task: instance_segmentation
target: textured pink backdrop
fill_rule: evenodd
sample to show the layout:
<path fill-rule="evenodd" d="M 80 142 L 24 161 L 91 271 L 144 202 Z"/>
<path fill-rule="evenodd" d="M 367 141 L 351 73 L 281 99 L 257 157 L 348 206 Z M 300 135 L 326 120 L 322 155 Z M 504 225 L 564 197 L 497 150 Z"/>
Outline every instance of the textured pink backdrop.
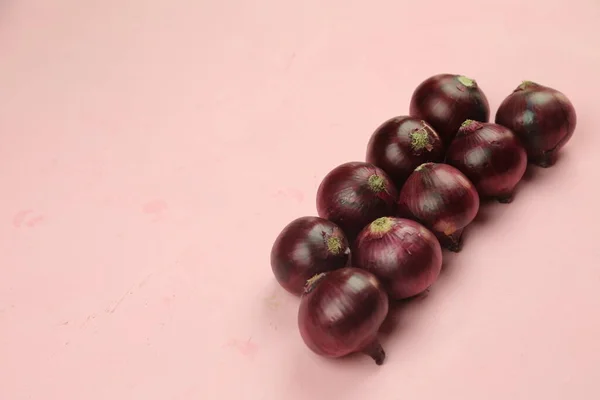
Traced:
<path fill-rule="evenodd" d="M 598 101 L 600 61 L 600 3 L 596 0 L 408 1 L 280 0 L 7 0 L 0 3 L 0 229 L 0 400 L 139 400 L 244 399 L 259 400 L 538 399 L 600 399 L 600 251 L 598 245 L 599 204 L 600 112 Z M 369 135 L 385 118 L 406 113 L 411 92 L 422 79 L 439 72 L 463 73 L 478 80 L 494 108 L 521 80 L 529 79 L 558 88 L 571 98 L 580 116 L 577 131 L 554 169 L 530 171 L 513 204 L 487 206 L 468 234 L 463 253 L 447 257 L 447 268 L 426 299 L 406 305 L 396 315 L 396 330 L 382 336 L 389 358 L 382 368 L 363 356 L 334 362 L 316 357 L 304 346 L 295 326 L 298 301 L 276 285 L 269 266 L 270 247 L 279 230 L 294 217 L 315 214 L 314 195 L 320 179 L 339 162 L 362 160 Z"/>

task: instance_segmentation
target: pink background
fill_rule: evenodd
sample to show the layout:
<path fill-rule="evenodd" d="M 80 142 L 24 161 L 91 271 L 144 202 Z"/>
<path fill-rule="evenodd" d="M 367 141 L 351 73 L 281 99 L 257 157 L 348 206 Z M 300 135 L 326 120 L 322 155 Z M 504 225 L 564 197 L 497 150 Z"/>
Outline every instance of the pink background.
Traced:
<path fill-rule="evenodd" d="M 598 247 L 600 115 L 598 101 L 600 61 L 600 3 L 596 0 L 409 1 L 151 0 L 6 0 L 0 6 L 0 176 L 3 189 L 0 212 L 0 400 L 199 399 L 310 400 L 487 399 L 600 399 L 600 251 Z M 494 114 L 501 100 L 525 78 L 560 89 L 574 102 L 579 118 L 577 130 L 555 168 L 530 170 L 512 205 L 487 205 L 467 234 L 463 253 L 446 256 L 446 269 L 427 298 L 404 305 L 394 313 L 395 327 L 381 336 L 389 358 L 381 368 L 364 356 L 335 361 L 315 357 L 303 344 L 295 326 L 298 300 L 277 287 L 268 264 L 271 244 L 282 227 L 297 216 L 316 214 L 314 196 L 320 180 L 331 168 L 345 161 L 362 160 L 369 135 L 384 119 L 407 113 L 409 97 L 419 81 L 442 71 L 473 76 L 488 95 Z"/>

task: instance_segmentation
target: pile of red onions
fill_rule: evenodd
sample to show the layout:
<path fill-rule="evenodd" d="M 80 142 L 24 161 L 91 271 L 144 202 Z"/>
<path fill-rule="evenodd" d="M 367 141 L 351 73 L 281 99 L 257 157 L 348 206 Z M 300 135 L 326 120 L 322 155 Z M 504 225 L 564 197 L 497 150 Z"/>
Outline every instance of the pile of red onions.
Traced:
<path fill-rule="evenodd" d="M 366 353 L 380 366 L 387 356 L 376 336 L 388 313 L 389 300 L 407 300 L 430 289 L 442 272 L 443 248 L 457 253 L 462 247 L 463 232 L 478 215 L 481 199 L 495 199 L 503 203 L 510 203 L 529 163 L 545 167 L 555 164 L 558 152 L 572 136 L 576 125 L 576 115 L 572 104 L 560 91 L 528 81 L 524 82 L 504 100 L 497 111 L 495 123 L 489 123 L 490 110 L 487 98 L 475 80 L 462 75 L 440 74 L 427 79 L 417 86 L 410 101 L 410 114 L 385 120 L 371 135 L 368 143 L 365 162 L 348 162 L 334 168 L 324 177 L 317 190 L 316 203 L 318 216 L 296 218 L 280 231 L 271 249 L 271 268 L 277 282 L 289 292 L 300 296 L 298 327 L 305 345 L 318 355 L 337 358 L 354 353 Z"/>

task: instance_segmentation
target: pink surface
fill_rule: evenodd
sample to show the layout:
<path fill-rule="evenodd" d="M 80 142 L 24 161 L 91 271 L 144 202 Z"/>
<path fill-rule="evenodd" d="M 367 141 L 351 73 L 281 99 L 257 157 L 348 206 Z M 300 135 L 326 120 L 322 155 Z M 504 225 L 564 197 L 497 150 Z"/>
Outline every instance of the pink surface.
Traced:
<path fill-rule="evenodd" d="M 600 61 L 600 3 L 596 0 L 413 1 L 319 1 L 21 0 L 0 5 L 0 180 L 3 190 L 0 212 L 0 400 L 198 399 L 310 400 L 487 399 L 600 399 L 600 250 L 597 246 L 600 127 L 598 100 Z M 579 115 L 578 129 L 555 168 L 531 171 L 512 205 L 489 205 L 468 232 L 463 253 L 446 256 L 446 269 L 426 300 L 409 303 L 396 313 L 396 327 L 382 337 L 389 357 L 382 368 L 363 356 L 333 362 L 313 355 L 304 345 L 295 326 L 298 301 L 277 286 L 269 266 L 270 245 L 282 227 L 297 216 L 316 214 L 314 196 L 320 179 L 333 167 L 346 161 L 363 159 L 369 135 L 385 118 L 406 113 L 411 92 L 426 77 L 444 71 L 475 77 L 487 94 L 493 110 L 521 80 L 530 79 L 562 90 L 574 103 Z"/>

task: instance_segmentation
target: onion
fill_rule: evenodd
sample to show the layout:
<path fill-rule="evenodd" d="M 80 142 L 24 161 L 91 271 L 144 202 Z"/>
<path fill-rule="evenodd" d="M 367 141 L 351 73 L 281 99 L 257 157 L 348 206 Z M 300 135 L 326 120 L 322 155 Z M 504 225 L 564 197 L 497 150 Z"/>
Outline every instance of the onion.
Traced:
<path fill-rule="evenodd" d="M 432 233 L 419 223 L 407 219 L 388 217 L 383 217 L 374 221 L 361 232 L 356 241 L 353 259 L 353 265 L 373 273 L 385 287 L 391 298 L 398 299 L 403 299 L 415 296 L 427 290 L 437 278 L 441 270 L 442 264 L 442 249 L 437 239 Z"/>
<path fill-rule="evenodd" d="M 361 269 L 348 267 L 317 275 L 309 280 L 302 296 L 298 316 L 298 324 L 301 335 L 306 345 L 315 353 L 323 356 L 335 358 L 342 357 L 352 353 L 361 352 L 373 358 L 377 365 L 381 365 L 385 358 L 385 353 L 377 338 L 377 333 L 388 312 L 388 298 L 381 284 L 374 275 Z"/>
<path fill-rule="evenodd" d="M 563 147 L 572 136 L 575 129 L 577 120 L 575 110 L 572 104 L 564 94 L 554 89 L 529 81 L 525 81 L 512 92 L 501 104 L 496 115 L 495 122 L 512 130 L 520 139 L 527 151 L 530 162 L 543 167 L 549 167 L 555 163 L 558 150 Z"/>
<path fill-rule="evenodd" d="M 488 101 L 485 95 L 474 80 L 466 77 L 452 74 L 440 74 L 431 77 L 424 81 L 415 89 L 410 102 L 410 115 L 425 120 L 432 126 L 444 142 L 448 146 L 462 123 L 468 119 L 484 122 L 488 122 L 490 113 Z"/>
<path fill-rule="evenodd" d="M 368 144 L 366 161 L 377 166 L 386 172 L 399 188 L 418 165 L 431 161 L 441 161 L 443 157 L 443 145 L 438 135 L 431 126 L 424 121 L 414 117 L 402 116 L 385 121 L 372 135 Z"/>
<path fill-rule="evenodd" d="M 415 169 L 404 185 L 399 196 L 399 211 L 401 216 L 416 220 L 428 227 L 438 238 L 442 246 L 452 251 L 458 252 L 461 248 L 461 237 L 464 229 L 477 215 L 479 207 L 479 197 L 472 183 L 457 169 L 449 165 L 437 163 L 425 163 Z"/>
<path fill-rule="evenodd" d="M 319 217 L 308 216 L 295 219 L 284 228 L 274 242 L 271 253 L 271 265 L 273 273 L 281 286 L 291 293 L 301 295 L 308 279 L 317 274 L 344 267 L 348 263 L 350 251 L 347 239 L 341 229 L 334 223 Z"/>
<path fill-rule="evenodd" d="M 514 188 L 524 175 L 527 165 L 527 157 L 525 149 L 517 138 L 508 128 L 495 124 L 467 120 L 462 125 L 453 141 L 448 149 L 446 156 L 446 163 L 455 167 L 467 176 L 474 185 L 481 197 L 495 198 L 504 203 L 512 201 Z"/>
<path fill-rule="evenodd" d="M 319 216 L 334 222 L 344 230 L 349 240 L 353 240 L 363 227 L 379 217 L 396 214 L 397 189 L 384 171 L 370 163 L 358 162 L 348 162 L 337 167 L 327 174 L 319 186 L 317 194 L 317 208 Z"/>

